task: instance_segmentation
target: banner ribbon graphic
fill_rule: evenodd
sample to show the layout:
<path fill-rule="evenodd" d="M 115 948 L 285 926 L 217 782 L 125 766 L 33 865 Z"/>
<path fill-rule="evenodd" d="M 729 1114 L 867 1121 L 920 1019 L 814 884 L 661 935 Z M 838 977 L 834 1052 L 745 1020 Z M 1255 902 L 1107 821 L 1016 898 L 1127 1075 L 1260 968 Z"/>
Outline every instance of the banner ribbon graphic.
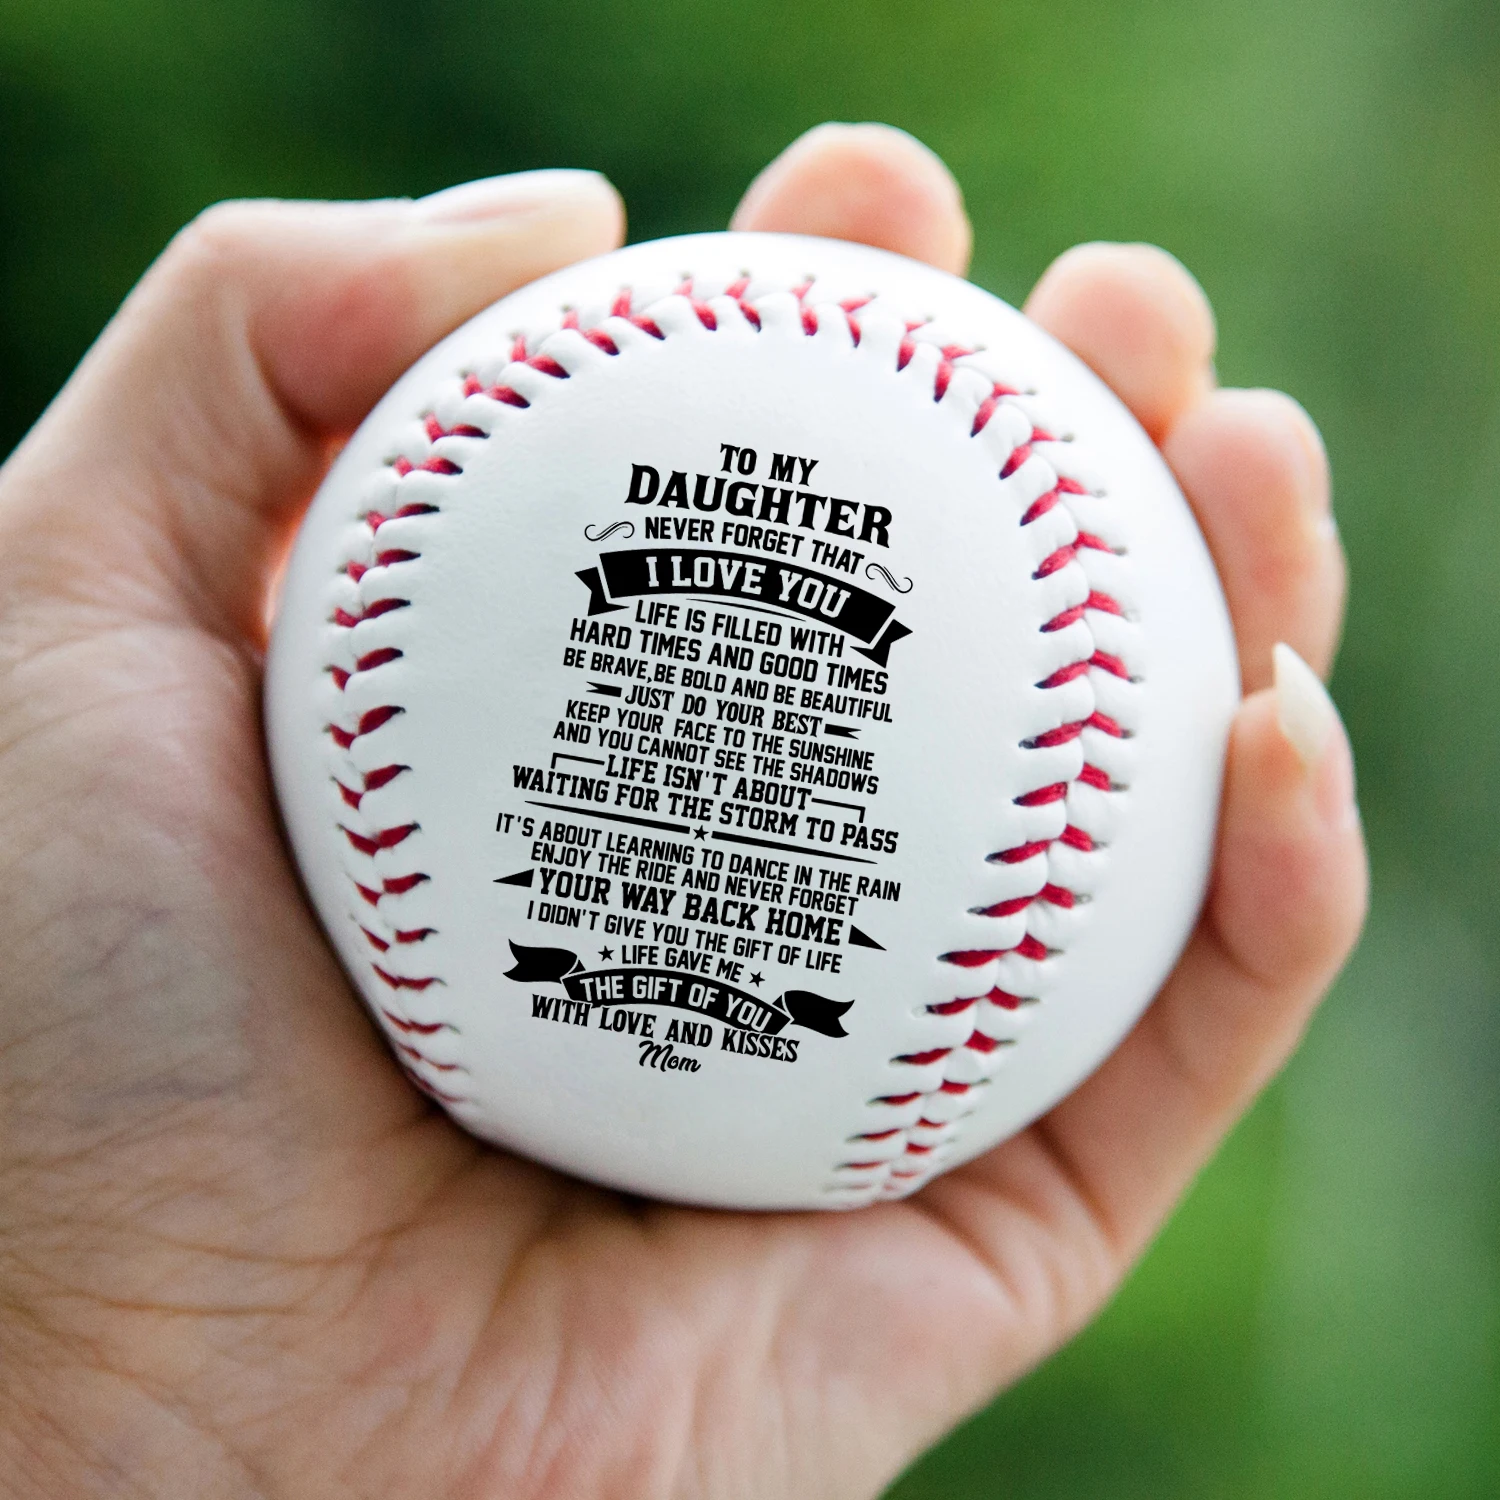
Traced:
<path fill-rule="evenodd" d="M 590 589 L 590 616 L 624 609 L 616 600 L 642 596 L 671 595 L 679 599 L 704 596 L 755 603 L 790 612 L 864 642 L 856 651 L 885 667 L 891 646 L 912 632 L 893 617 L 895 605 L 852 583 L 781 562 L 759 562 L 734 553 L 700 549 L 636 549 L 599 554 L 599 566 L 581 570 L 575 575 Z"/>
<path fill-rule="evenodd" d="M 706 976 L 671 970 L 632 968 L 586 971 L 579 957 L 570 950 L 509 944 L 515 963 L 504 977 L 521 984 L 560 983 L 572 999 L 591 1005 L 663 1005 L 762 1035 L 774 1035 L 793 1024 L 835 1039 L 847 1036 L 840 1019 L 852 1006 L 854 1001 L 836 1001 L 805 990 L 788 990 L 770 1001 Z"/>

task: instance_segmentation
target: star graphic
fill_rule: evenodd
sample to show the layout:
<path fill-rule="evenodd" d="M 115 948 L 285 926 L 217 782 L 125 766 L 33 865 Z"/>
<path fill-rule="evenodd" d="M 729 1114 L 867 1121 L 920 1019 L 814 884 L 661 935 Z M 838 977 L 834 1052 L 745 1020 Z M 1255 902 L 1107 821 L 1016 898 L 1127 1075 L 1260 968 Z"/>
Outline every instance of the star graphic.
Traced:
<path fill-rule="evenodd" d="M 707 828 L 700 825 L 695 831 L 695 839 L 700 841 L 705 839 L 707 834 Z"/>
<path fill-rule="evenodd" d="M 754 985 L 758 986 L 764 981 L 764 974 L 756 973 L 750 976 L 750 982 Z"/>
<path fill-rule="evenodd" d="M 613 950 L 607 947 L 599 950 L 599 955 L 602 960 L 608 960 L 612 958 L 613 954 Z"/>

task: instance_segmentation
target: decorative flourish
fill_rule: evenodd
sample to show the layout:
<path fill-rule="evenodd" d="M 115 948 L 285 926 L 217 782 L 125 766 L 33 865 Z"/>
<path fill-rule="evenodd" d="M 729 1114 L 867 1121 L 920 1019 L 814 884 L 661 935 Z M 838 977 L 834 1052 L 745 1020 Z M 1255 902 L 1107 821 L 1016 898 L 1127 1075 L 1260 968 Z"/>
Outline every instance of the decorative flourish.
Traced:
<path fill-rule="evenodd" d="M 902 596 L 912 591 L 914 581 L 908 577 L 899 583 L 889 570 L 882 564 L 872 562 L 867 564 L 865 572 L 867 577 L 874 579 L 878 576 L 895 592 Z"/>
<path fill-rule="evenodd" d="M 634 535 L 634 523 L 628 520 L 619 520 L 606 527 L 585 526 L 584 536 L 592 543 L 600 543 L 623 531 L 623 539 L 628 540 Z"/>

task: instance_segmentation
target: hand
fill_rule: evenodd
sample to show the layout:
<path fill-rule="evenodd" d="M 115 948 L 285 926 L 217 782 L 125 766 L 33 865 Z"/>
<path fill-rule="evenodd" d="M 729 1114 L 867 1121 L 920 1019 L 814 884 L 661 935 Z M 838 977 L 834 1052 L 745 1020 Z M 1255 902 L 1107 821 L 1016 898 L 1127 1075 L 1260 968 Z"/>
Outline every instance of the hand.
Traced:
<path fill-rule="evenodd" d="M 234 205 L 211 210 L 173 242 L 0 476 L 0 905 L 7 914 L 0 1008 L 0 1491 L 27 1496 L 505 1497 L 869 1497 L 923 1446 L 1066 1339 L 1099 1309 L 1234 1118 L 1283 1061 L 1354 939 L 1365 899 L 1363 855 L 1343 730 L 1314 676 L 1279 640 L 1325 671 L 1337 636 L 1343 577 L 1319 438 L 1287 397 L 1213 388 L 1211 314 L 1177 262 L 1147 247 L 1086 246 L 1062 256 L 1034 290 L 1028 310 L 1107 378 L 1164 448 L 1212 544 L 1236 620 L 1247 696 L 1234 727 L 1216 879 L 1202 923 L 1178 969 L 1124 1045 L 1079 1091 L 1025 1133 L 904 1202 L 844 1215 L 743 1216 L 639 1204 L 477 1146 L 426 1105 L 391 1065 L 308 912 L 278 833 L 259 746 L 259 665 L 272 584 L 300 512 L 336 445 L 401 370 L 448 330 L 517 284 L 618 243 L 621 211 L 609 186 L 585 173 L 539 173 L 473 185 L 417 203 Z M 860 239 L 963 271 L 969 230 L 952 180 L 920 146 L 893 131 L 824 127 L 797 143 L 752 185 L 734 224 Z"/>

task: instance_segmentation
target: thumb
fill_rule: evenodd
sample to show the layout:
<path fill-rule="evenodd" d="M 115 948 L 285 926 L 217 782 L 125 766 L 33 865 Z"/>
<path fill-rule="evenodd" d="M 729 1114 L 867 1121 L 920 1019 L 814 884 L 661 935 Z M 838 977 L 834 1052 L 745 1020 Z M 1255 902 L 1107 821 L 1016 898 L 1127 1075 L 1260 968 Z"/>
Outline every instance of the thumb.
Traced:
<path fill-rule="evenodd" d="M 543 273 L 618 245 L 624 221 L 618 195 L 603 178 L 584 171 L 542 171 L 469 183 L 423 199 L 349 203 L 241 202 L 215 206 L 179 234 L 127 300 L 56 401 L 0 473 L 0 549 L 28 560 L 21 586 L 40 602 L 85 607 L 111 617 L 189 618 L 227 637 L 257 642 L 263 633 L 266 590 L 292 521 L 321 475 L 332 441 L 348 431 L 394 379 L 434 342 L 488 304 Z"/>

